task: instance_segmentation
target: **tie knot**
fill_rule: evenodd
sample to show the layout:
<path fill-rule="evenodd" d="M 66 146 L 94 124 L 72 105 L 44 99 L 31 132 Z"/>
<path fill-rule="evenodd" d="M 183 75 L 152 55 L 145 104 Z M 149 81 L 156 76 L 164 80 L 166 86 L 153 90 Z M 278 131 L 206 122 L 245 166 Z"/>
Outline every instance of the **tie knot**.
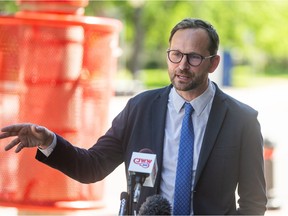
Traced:
<path fill-rule="evenodd" d="M 190 103 L 185 102 L 185 115 L 192 115 L 192 113 L 194 109 Z"/>

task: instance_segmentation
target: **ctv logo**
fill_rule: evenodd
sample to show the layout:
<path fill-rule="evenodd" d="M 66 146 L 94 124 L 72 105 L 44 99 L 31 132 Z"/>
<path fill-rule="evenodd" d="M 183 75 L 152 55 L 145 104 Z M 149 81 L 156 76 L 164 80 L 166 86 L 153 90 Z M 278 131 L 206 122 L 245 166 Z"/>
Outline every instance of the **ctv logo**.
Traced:
<path fill-rule="evenodd" d="M 150 165 L 152 161 L 151 159 L 136 158 L 133 160 L 134 163 L 144 168 L 149 168 Z"/>

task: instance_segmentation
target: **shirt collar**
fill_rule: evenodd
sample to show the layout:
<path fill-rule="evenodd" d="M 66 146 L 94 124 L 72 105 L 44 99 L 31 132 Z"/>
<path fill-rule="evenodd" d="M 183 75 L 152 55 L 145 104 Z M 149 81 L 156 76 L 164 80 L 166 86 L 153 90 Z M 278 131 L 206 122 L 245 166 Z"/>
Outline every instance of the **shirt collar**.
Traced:
<path fill-rule="evenodd" d="M 179 113 L 185 102 L 189 102 L 192 105 L 197 116 L 199 116 L 203 111 L 207 105 L 213 98 L 215 94 L 216 89 L 212 82 L 209 80 L 208 88 L 199 96 L 191 101 L 186 101 L 179 95 L 174 87 L 171 89 L 172 97 L 172 102 L 177 112 L 178 113 Z"/>

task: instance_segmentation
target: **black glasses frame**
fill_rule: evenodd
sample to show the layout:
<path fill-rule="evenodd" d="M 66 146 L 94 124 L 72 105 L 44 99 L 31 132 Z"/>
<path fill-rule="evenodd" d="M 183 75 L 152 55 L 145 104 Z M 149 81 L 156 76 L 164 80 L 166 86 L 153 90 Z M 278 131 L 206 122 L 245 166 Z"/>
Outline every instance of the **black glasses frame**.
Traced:
<path fill-rule="evenodd" d="M 175 63 L 180 63 L 185 55 L 187 56 L 187 60 L 190 65 L 196 67 L 200 65 L 203 61 L 203 60 L 215 57 L 216 55 L 216 54 L 208 56 L 206 56 L 206 57 L 196 53 L 183 53 L 178 50 L 172 50 L 168 49 L 167 51 L 167 55 L 170 62 Z M 171 51 L 175 51 L 179 53 L 180 55 L 181 53 L 181 57 L 179 61 L 173 61 L 170 59 L 170 55 L 169 55 Z M 191 64 L 189 60 L 190 59 L 189 56 L 196 56 L 200 57 L 201 61 L 200 60 L 199 64 Z"/>

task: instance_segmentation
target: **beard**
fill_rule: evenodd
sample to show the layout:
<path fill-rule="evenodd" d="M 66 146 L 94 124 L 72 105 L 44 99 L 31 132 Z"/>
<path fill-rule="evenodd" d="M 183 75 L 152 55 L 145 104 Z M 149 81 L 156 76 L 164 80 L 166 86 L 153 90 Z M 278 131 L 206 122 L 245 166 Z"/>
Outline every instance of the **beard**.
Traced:
<path fill-rule="evenodd" d="M 175 89 L 179 91 L 190 91 L 196 89 L 200 86 L 204 84 L 202 83 L 208 80 L 207 79 L 206 74 L 200 74 L 200 75 L 187 71 L 182 71 L 180 72 L 174 72 L 169 74 L 173 74 L 169 76 L 171 77 L 170 78 L 171 82 Z M 181 76 L 182 78 L 182 79 L 180 78 Z"/>

